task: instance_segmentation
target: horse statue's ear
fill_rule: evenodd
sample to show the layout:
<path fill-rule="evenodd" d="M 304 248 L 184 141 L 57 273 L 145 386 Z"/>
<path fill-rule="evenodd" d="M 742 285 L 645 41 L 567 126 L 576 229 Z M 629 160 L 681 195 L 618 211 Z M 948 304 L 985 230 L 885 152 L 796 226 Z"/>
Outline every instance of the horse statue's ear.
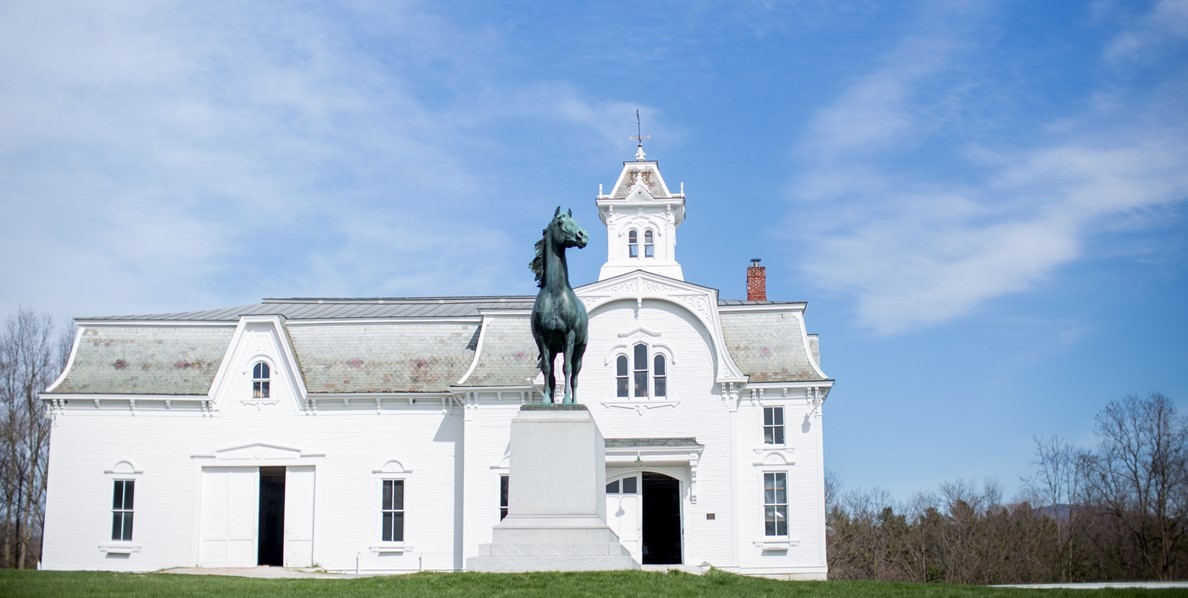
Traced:
<path fill-rule="evenodd" d="M 571 218 L 572 216 L 572 209 L 569 209 L 568 212 L 568 214 Z"/>
<path fill-rule="evenodd" d="M 560 206 L 557 206 L 554 216 L 555 217 L 559 215 L 560 213 Z"/>

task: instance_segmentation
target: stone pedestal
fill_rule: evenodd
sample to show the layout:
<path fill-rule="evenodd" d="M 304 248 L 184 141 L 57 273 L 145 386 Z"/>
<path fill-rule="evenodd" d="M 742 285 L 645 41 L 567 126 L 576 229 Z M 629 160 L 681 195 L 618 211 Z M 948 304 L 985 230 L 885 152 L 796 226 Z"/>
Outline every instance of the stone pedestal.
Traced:
<path fill-rule="evenodd" d="M 467 570 L 507 572 L 639 569 L 639 565 L 622 545 L 617 536 L 605 523 L 605 477 L 604 440 L 592 417 L 583 405 L 563 406 L 525 405 L 513 420 L 511 426 L 509 516 L 493 528 L 493 542 L 480 545 L 480 555 L 467 560 Z"/>

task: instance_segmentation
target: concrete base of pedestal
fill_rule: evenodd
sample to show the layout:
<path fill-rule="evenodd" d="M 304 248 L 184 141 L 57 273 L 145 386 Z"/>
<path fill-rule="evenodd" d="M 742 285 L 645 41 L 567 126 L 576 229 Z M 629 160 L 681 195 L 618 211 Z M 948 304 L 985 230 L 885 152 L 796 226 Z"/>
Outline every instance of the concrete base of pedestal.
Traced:
<path fill-rule="evenodd" d="M 584 405 L 545 408 L 527 405 L 513 420 L 511 430 L 509 516 L 493 528 L 492 543 L 479 546 L 479 556 L 467 559 L 467 570 L 495 572 L 618 570 L 641 568 L 605 522 L 605 480 L 604 439 Z"/>

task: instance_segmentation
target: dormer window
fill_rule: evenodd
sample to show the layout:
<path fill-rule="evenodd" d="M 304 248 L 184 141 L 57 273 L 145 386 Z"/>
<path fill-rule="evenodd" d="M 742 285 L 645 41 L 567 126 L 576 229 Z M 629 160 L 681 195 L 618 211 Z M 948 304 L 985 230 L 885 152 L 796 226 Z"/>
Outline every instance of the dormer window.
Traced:
<path fill-rule="evenodd" d="M 256 363 L 253 368 L 253 376 L 252 380 L 253 388 L 253 399 L 264 399 L 270 397 L 270 368 L 268 364 L 262 361 Z"/>
<path fill-rule="evenodd" d="M 655 257 L 654 240 L 654 235 L 652 230 L 649 229 L 644 231 L 644 257 L 649 258 Z"/>
<path fill-rule="evenodd" d="M 639 257 L 639 246 L 638 231 L 631 229 L 628 234 L 628 251 L 629 257 L 633 259 Z"/>

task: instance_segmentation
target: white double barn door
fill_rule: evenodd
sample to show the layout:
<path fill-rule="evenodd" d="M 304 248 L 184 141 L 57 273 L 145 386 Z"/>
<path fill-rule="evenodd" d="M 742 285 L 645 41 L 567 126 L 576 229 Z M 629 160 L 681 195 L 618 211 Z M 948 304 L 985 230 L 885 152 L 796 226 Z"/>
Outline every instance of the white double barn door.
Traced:
<path fill-rule="evenodd" d="M 199 561 L 201 567 L 252 567 L 258 565 L 260 501 L 260 473 L 258 467 L 205 467 L 202 474 Z M 286 467 L 284 498 L 284 565 L 288 567 L 311 566 L 313 541 L 314 470 L 312 466 Z"/>
<path fill-rule="evenodd" d="M 642 563 L 641 529 L 642 523 L 642 512 L 641 495 L 638 490 L 638 483 L 627 491 L 622 490 L 623 478 L 615 486 L 615 491 L 606 493 L 606 521 L 609 527 L 618 535 L 620 542 L 630 553 L 635 560 Z"/>

